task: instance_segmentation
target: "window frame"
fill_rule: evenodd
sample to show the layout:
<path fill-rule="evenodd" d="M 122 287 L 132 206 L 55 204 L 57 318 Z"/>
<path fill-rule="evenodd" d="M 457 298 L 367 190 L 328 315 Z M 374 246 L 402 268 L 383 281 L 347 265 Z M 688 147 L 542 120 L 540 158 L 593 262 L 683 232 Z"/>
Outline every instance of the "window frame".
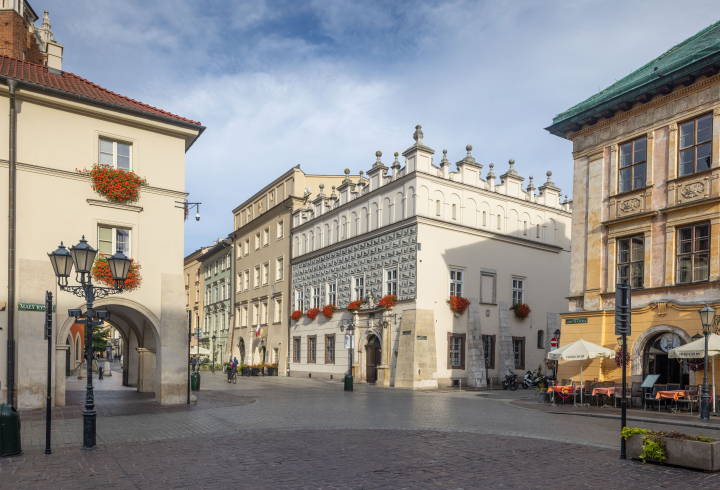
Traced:
<path fill-rule="evenodd" d="M 648 166 L 648 141 L 647 136 L 644 135 L 629 141 L 626 141 L 618 145 L 617 170 L 617 189 L 619 194 L 641 189 L 646 187 Z M 644 155 L 644 159 L 636 161 L 636 153 L 637 155 L 636 144 L 643 140 L 645 145 Z M 628 165 L 622 166 L 623 147 L 625 147 L 630 144 L 630 154 L 629 152 L 630 161 Z M 636 169 L 643 165 L 644 170 L 641 185 L 636 186 L 635 181 L 637 178 Z M 622 188 L 623 181 L 622 174 L 626 170 L 630 170 L 629 188 Z"/>
<path fill-rule="evenodd" d="M 697 284 L 709 282 L 710 274 L 711 246 L 711 223 L 705 221 L 701 222 L 677 226 L 675 231 L 676 235 L 675 259 L 676 271 L 676 284 Z M 707 268 L 706 279 L 699 280 L 695 280 L 695 273 L 696 269 L 695 262 L 696 256 L 706 255 L 707 261 Z M 691 267 L 690 282 L 680 282 L 680 260 L 685 257 L 691 257 Z M 696 251 L 695 249 L 697 238 L 696 229 L 700 227 L 707 227 L 708 233 L 706 238 L 708 245 L 706 250 Z M 691 242 L 691 252 L 680 253 L 681 240 L 680 239 L 680 231 L 690 228 L 691 232 L 690 244 Z"/>
<path fill-rule="evenodd" d="M 322 289 L 320 285 L 311 285 L 311 302 L 312 308 L 322 308 L 322 302 L 323 298 Z"/>
<path fill-rule="evenodd" d="M 365 278 L 364 274 L 360 275 L 351 276 L 352 284 L 351 283 L 352 288 L 351 291 L 352 297 L 352 301 L 356 301 L 364 298 L 365 292 L 365 284 L 364 280 Z M 357 285 L 357 281 L 358 279 L 362 281 L 362 284 L 359 288 Z M 361 289 L 362 292 L 359 298 L 356 290 Z"/>
<path fill-rule="evenodd" d="M 398 267 L 391 267 L 383 270 L 383 286 L 384 294 L 387 295 L 391 294 L 397 296 L 398 294 Z M 394 272 L 394 278 L 389 278 L 388 274 Z"/>
<path fill-rule="evenodd" d="M 303 311 L 304 309 L 304 289 L 302 288 L 296 288 L 294 292 L 294 302 L 295 310 L 298 310 Z"/>
<path fill-rule="evenodd" d="M 448 332 L 447 335 L 448 344 L 447 353 L 447 369 L 454 369 L 465 370 L 465 357 L 466 335 L 465 333 L 460 334 L 458 333 Z M 452 345 L 453 339 L 460 339 L 460 347 L 459 358 L 460 362 L 457 366 L 453 366 L 452 363 L 453 358 L 452 353 Z"/>
<path fill-rule="evenodd" d="M 326 304 L 330 305 L 331 304 L 337 306 L 337 281 L 331 281 L 326 283 Z M 332 286 L 332 291 L 330 290 Z"/>
<path fill-rule="evenodd" d="M 524 370 L 526 362 L 526 344 L 525 337 L 518 337 L 512 336 L 512 342 L 514 365 L 516 370 Z M 516 342 L 521 342 L 521 364 L 519 365 L 517 364 L 516 359 L 515 350 Z"/>
<path fill-rule="evenodd" d="M 281 240 L 284 236 L 284 220 L 280 219 L 277 223 L 276 228 L 277 240 Z"/>
<path fill-rule="evenodd" d="M 250 287 L 250 269 L 246 269 L 244 272 L 244 276 L 243 291 L 249 291 Z"/>
<path fill-rule="evenodd" d="M 99 165 L 110 165 L 106 163 L 100 163 L 100 155 L 103 154 L 108 155 L 108 152 L 101 152 L 101 141 L 106 141 L 113 144 L 112 157 L 112 167 L 117 170 L 133 171 L 133 144 L 122 140 L 108 138 L 103 136 L 98 136 L 98 147 L 97 160 Z M 118 156 L 118 144 L 124 145 L 129 148 L 128 163 L 128 168 L 119 168 L 117 164 Z"/>
<path fill-rule="evenodd" d="M 616 266 L 617 282 L 621 284 L 623 276 L 620 271 L 620 267 L 628 267 L 628 283 L 632 289 L 642 289 L 644 286 L 644 275 L 645 271 L 644 262 L 645 256 L 644 235 L 642 234 L 616 238 Z M 633 242 L 638 239 L 642 240 L 642 260 L 633 260 Z M 632 280 L 636 277 L 633 273 L 633 264 L 637 263 L 642 263 L 642 272 L 640 275 L 641 286 L 635 286 Z M 622 243 L 625 243 L 626 241 L 628 245 L 628 261 L 621 261 L 622 256 L 621 251 Z"/>
<path fill-rule="evenodd" d="M 463 292 L 464 288 L 464 276 L 466 270 L 454 267 L 450 267 L 448 276 L 449 280 L 449 296 L 462 297 Z M 458 279 L 458 274 L 460 274 L 460 279 Z M 459 294 L 458 291 L 458 285 L 459 287 Z"/>
<path fill-rule="evenodd" d="M 116 253 L 117 249 L 117 237 L 119 229 L 127 232 L 127 251 L 123 250 L 124 254 L 129 257 L 132 257 L 132 228 L 128 228 L 119 226 L 99 224 L 97 226 L 97 238 L 96 245 L 99 254 L 108 255 L 112 255 Z M 110 230 L 112 239 L 111 240 L 111 247 L 112 251 L 108 254 L 101 252 L 100 241 L 100 230 L 101 228 Z"/>
<path fill-rule="evenodd" d="M 275 282 L 279 282 L 284 280 L 284 256 L 281 256 L 276 258 L 276 278 Z"/>
<path fill-rule="evenodd" d="M 261 278 L 263 286 L 267 286 L 269 283 L 269 262 L 266 262 L 262 264 L 262 278 Z"/>
<path fill-rule="evenodd" d="M 265 247 L 269 246 L 270 238 L 269 227 L 266 227 L 263 231 L 263 247 Z"/>
<path fill-rule="evenodd" d="M 480 279 L 480 304 L 493 305 L 497 305 L 497 272 L 493 271 L 485 270 L 481 270 Z M 483 281 L 483 277 L 492 277 L 492 291 L 491 298 L 492 302 L 484 302 Z"/>
<path fill-rule="evenodd" d="M 511 280 L 512 292 L 512 306 L 519 304 L 527 304 L 526 293 L 526 277 L 516 276 L 512 276 Z M 516 281 L 519 283 L 523 283 L 519 286 L 516 286 Z M 522 300 L 518 300 L 521 296 Z"/>
<path fill-rule="evenodd" d="M 325 334 L 325 364 L 335 364 L 336 354 L 335 356 L 336 344 L 336 334 Z M 332 343 L 332 347 L 331 349 L 330 343 Z"/>
<path fill-rule="evenodd" d="M 301 361 L 301 350 L 302 340 L 300 336 L 297 336 L 293 337 L 293 363 L 300 363 Z"/>
<path fill-rule="evenodd" d="M 274 324 L 278 324 L 282 323 L 282 299 L 283 298 L 279 297 L 273 300 L 274 309 L 273 322 Z"/>
<path fill-rule="evenodd" d="M 496 335 L 482 335 L 483 351 L 485 359 L 485 364 L 486 370 L 495 369 L 495 357 L 496 339 Z M 491 343 L 490 355 L 490 359 L 488 362 L 488 353 L 486 347 L 486 342 L 489 340 Z"/>
<path fill-rule="evenodd" d="M 677 177 L 683 177 L 710 170 L 712 166 L 713 124 L 714 124 L 712 112 L 702 114 L 690 119 L 677 123 Z M 697 132 L 698 120 L 709 116 L 710 122 L 710 138 L 699 143 L 697 140 Z M 708 156 L 710 164 L 707 169 L 697 170 L 697 152 L 698 148 L 709 144 L 710 150 Z M 681 147 L 682 141 L 682 126 L 692 122 L 693 124 L 693 144 L 685 147 Z M 682 153 L 690 150 L 693 152 L 693 171 L 686 173 L 682 173 Z"/>
<path fill-rule="evenodd" d="M 537 333 L 537 348 L 539 349 L 543 349 L 543 351 L 546 347 L 545 335 L 545 331 L 541 329 L 539 329 Z"/>
<path fill-rule="evenodd" d="M 307 335 L 307 364 L 313 363 L 313 364 L 317 363 L 317 335 Z"/>

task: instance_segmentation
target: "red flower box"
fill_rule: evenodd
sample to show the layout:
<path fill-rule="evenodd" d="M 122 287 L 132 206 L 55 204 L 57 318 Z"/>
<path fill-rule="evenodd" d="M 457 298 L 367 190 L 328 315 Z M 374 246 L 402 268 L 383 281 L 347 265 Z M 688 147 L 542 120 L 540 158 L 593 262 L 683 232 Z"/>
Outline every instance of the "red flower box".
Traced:
<path fill-rule="evenodd" d="M 354 312 L 359 310 L 362 304 L 366 302 L 362 299 L 354 301 L 353 301 L 348 304 L 347 309 L 349 311 L 350 311 Z"/>
<path fill-rule="evenodd" d="M 516 318 L 523 320 L 529 316 L 531 312 L 530 307 L 526 304 L 517 304 L 510 308 L 514 310 Z"/>
<path fill-rule="evenodd" d="M 465 298 L 451 295 L 450 298 L 446 301 L 450 308 L 453 312 L 459 314 L 463 314 L 466 310 L 470 304 L 470 301 Z"/>
<path fill-rule="evenodd" d="M 306 312 L 307 317 L 313 320 L 317 317 L 321 310 L 318 308 L 311 308 Z"/>
<path fill-rule="evenodd" d="M 148 184 L 146 179 L 141 178 L 133 172 L 114 168 L 114 166 L 94 164 L 91 170 L 84 169 L 77 172 L 91 176 L 93 183 L 92 189 L 110 201 L 118 203 L 123 203 L 136 202 L 139 198 L 138 187 Z"/>
<path fill-rule="evenodd" d="M 378 305 L 387 309 L 389 309 L 393 307 L 397 302 L 397 296 L 395 295 L 389 294 L 384 296 L 383 296 L 379 302 L 378 301 Z"/>
<path fill-rule="evenodd" d="M 107 261 L 107 255 L 98 255 L 95 260 L 91 272 L 92 277 L 99 281 L 104 283 L 115 288 L 116 284 L 113 279 L 111 270 Z M 141 267 L 140 264 L 133 260 L 130 265 L 127 278 L 124 282 L 123 289 L 127 291 L 131 291 L 138 288 L 140 286 L 142 279 L 140 272 Z"/>
<path fill-rule="evenodd" d="M 301 318 L 303 314 L 302 310 L 296 310 L 291 313 L 291 317 L 294 321 L 298 322 L 300 318 Z"/>
<path fill-rule="evenodd" d="M 324 306 L 322 310 L 322 314 L 328 319 L 332 318 L 332 317 L 334 313 L 337 308 L 335 305 L 331 304 Z"/>

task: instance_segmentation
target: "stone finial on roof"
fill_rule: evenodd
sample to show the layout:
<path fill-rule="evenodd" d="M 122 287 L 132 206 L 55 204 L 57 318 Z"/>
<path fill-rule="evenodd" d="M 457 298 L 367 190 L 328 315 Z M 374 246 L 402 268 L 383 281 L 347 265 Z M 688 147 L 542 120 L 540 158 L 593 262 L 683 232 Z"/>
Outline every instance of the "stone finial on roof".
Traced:
<path fill-rule="evenodd" d="M 450 163 L 447 158 L 447 149 L 443 149 L 442 154 L 443 152 L 443 157 L 440 163 L 440 167 L 442 168 L 445 166 L 450 164 Z"/>
<path fill-rule="evenodd" d="M 324 184 L 320 182 L 319 187 L 320 190 L 317 196 L 317 198 L 322 198 L 326 197 L 324 193 Z"/>
<path fill-rule="evenodd" d="M 510 175 L 517 175 L 517 173 L 514 168 L 514 163 L 515 163 L 514 159 L 511 158 L 508 163 L 509 163 L 509 167 L 510 167 L 507 173 Z"/>
<path fill-rule="evenodd" d="M 547 177 L 547 181 L 539 188 L 542 191 L 547 188 L 550 189 L 555 190 L 559 192 L 560 190 L 551 179 L 552 173 L 552 171 L 547 171 L 549 172 L 546 172 Z"/>
<path fill-rule="evenodd" d="M 400 163 L 398 160 L 399 153 L 397 152 L 394 153 L 394 158 L 395 158 L 393 163 L 392 166 L 393 169 L 396 170 L 400 169 Z"/>
<path fill-rule="evenodd" d="M 534 192 L 536 188 L 533 183 L 533 175 L 529 176 L 529 183 L 527 187 L 527 193 L 531 195 L 531 196 L 534 195 Z"/>
<path fill-rule="evenodd" d="M 494 165 L 495 164 L 491 163 L 489 165 L 489 172 L 487 176 L 487 180 L 489 181 L 494 180 L 496 176 L 495 175 L 493 171 Z"/>
<path fill-rule="evenodd" d="M 506 181 L 509 177 L 518 181 L 522 181 L 524 180 L 517 172 L 514 168 L 515 161 L 511 158 L 508 162 L 509 163 L 509 167 L 508 171 L 500 176 L 501 181 Z"/>
<path fill-rule="evenodd" d="M 362 170 L 358 172 L 360 177 L 358 182 L 357 185 L 360 186 L 361 190 L 365 187 L 366 183 L 364 178 L 363 177 L 364 172 Z"/>
<path fill-rule="evenodd" d="M 381 160 L 382 152 L 379 150 L 375 152 L 376 157 L 376 161 L 373 165 L 373 168 L 380 166 L 383 166 L 383 164 Z"/>
<path fill-rule="evenodd" d="M 335 200 L 337 199 L 337 196 L 335 192 L 336 188 L 336 186 L 332 186 L 332 191 L 330 197 L 330 199 Z"/>
<path fill-rule="evenodd" d="M 413 133 L 413 138 L 416 142 L 418 145 L 422 145 L 422 139 L 424 135 L 422 131 L 421 125 L 416 125 L 414 135 Z"/>
<path fill-rule="evenodd" d="M 347 167 L 344 171 L 345 175 L 345 177 L 342 183 L 343 184 L 352 184 L 352 182 L 350 178 L 349 177 L 350 171 Z"/>
<path fill-rule="evenodd" d="M 475 159 L 472 155 L 471 153 L 473 146 L 469 144 L 466 147 L 467 154 L 466 155 L 463 159 L 456 163 L 456 165 L 461 166 L 467 164 L 475 165 L 476 166 L 481 169 L 483 167 L 482 165 L 477 163 Z"/>

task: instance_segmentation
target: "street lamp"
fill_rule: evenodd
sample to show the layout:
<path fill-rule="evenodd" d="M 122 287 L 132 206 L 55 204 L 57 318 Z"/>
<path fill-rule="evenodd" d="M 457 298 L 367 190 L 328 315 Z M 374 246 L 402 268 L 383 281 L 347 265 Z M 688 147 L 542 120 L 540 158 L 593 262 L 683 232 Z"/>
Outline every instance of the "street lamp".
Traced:
<path fill-rule="evenodd" d="M 212 373 L 214 374 L 215 354 L 215 347 L 216 335 L 213 335 L 211 339 L 212 339 L 212 347 L 213 345 L 212 352 Z"/>
<path fill-rule="evenodd" d="M 707 371 L 708 363 L 708 350 L 709 334 L 715 315 L 715 310 L 710 307 L 707 303 L 699 312 L 705 338 L 704 372 L 703 385 L 701 399 L 700 420 L 709 420 L 709 409 L 711 396 L 709 391 Z"/>
<path fill-rule="evenodd" d="M 87 379 L 85 409 L 83 413 L 83 449 L 92 449 L 96 447 L 96 413 L 94 409 L 94 396 L 92 380 L 92 354 L 93 350 L 92 331 L 92 326 L 103 325 L 103 319 L 109 318 L 109 313 L 105 311 L 93 311 L 93 304 L 96 299 L 103 298 L 109 295 L 122 293 L 124 284 L 132 261 L 119 250 L 116 254 L 107 259 L 115 285 L 114 288 L 93 286 L 90 272 L 97 253 L 87 242 L 83 236 L 80 242 L 68 250 L 64 247 L 62 242 L 57 250 L 48 254 L 61 290 L 72 293 L 86 301 L 87 309 L 85 323 L 86 345 Z M 76 280 L 80 286 L 68 286 L 68 279 L 74 266 L 76 270 Z M 80 315 L 80 310 L 69 310 L 69 315 L 77 319 Z"/>
<path fill-rule="evenodd" d="M 557 344 L 556 349 L 560 347 L 560 338 L 561 332 L 559 328 L 554 331 L 554 335 L 557 341 Z M 559 362 L 556 358 L 555 363 L 554 373 L 555 377 L 555 382 L 557 385 L 558 375 L 558 364 Z M 554 397 L 554 392 L 553 394 L 553 399 Z"/>

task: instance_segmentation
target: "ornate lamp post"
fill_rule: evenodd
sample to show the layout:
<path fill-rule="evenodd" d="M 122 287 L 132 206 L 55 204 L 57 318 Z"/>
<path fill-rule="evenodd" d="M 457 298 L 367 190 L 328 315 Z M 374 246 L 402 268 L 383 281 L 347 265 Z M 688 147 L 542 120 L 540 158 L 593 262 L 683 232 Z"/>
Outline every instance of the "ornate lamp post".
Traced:
<path fill-rule="evenodd" d="M 97 251 L 90 246 L 83 236 L 80 242 L 68 250 L 64 247 L 62 242 L 57 250 L 48 254 L 61 290 L 72 293 L 86 301 L 87 309 L 85 324 L 86 343 L 87 380 L 85 410 L 83 414 L 83 449 L 92 449 L 96 447 L 96 413 L 94 409 L 94 397 L 92 379 L 92 355 L 93 351 L 92 326 L 102 325 L 104 319 L 109 318 L 109 312 L 105 310 L 93 311 L 93 304 L 95 300 L 113 294 L 119 294 L 123 292 L 124 282 L 127 278 L 132 261 L 119 250 L 112 256 L 107 259 L 116 288 L 97 287 L 92 283 L 91 270 Z M 81 284 L 77 286 L 68 286 L 68 279 L 74 266 L 76 270 L 76 281 Z M 81 316 L 81 311 L 77 309 L 70 309 L 68 315 L 77 318 Z"/>
<path fill-rule="evenodd" d="M 216 335 L 213 335 L 211 339 L 212 339 L 212 373 L 214 374 L 215 354 L 215 342 L 217 338 Z"/>
<path fill-rule="evenodd" d="M 709 420 L 709 414 L 710 400 L 711 396 L 709 391 L 707 369 L 708 371 L 708 348 L 709 336 L 715 315 L 715 310 L 710 307 L 707 303 L 699 312 L 703 329 L 703 333 L 705 337 L 704 372 L 702 393 L 701 397 L 700 420 Z"/>

